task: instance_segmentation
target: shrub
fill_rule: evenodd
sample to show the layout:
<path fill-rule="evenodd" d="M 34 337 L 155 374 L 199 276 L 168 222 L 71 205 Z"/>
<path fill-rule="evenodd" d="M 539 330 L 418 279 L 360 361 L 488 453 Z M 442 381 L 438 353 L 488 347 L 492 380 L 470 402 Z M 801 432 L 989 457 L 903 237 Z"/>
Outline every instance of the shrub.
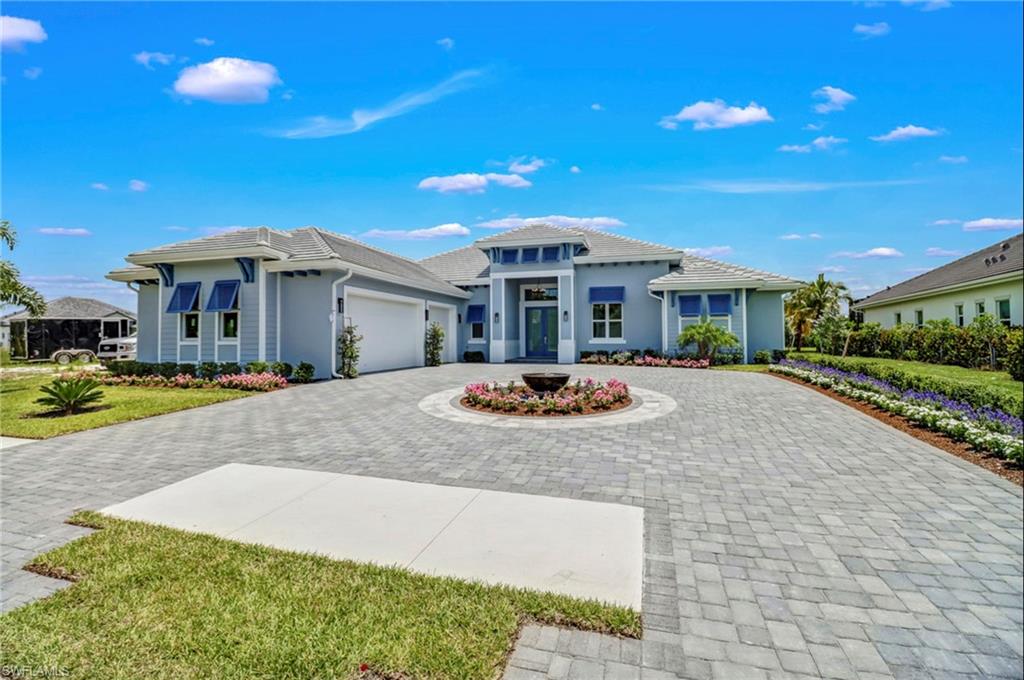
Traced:
<path fill-rule="evenodd" d="M 733 334 L 710 321 L 709 317 L 704 317 L 701 321 L 689 326 L 680 333 L 677 339 L 678 346 L 682 349 L 692 344 L 696 344 L 698 357 L 704 359 L 718 359 L 718 350 L 739 346 L 739 339 Z"/>
<path fill-rule="evenodd" d="M 218 371 L 218 375 L 237 375 L 242 372 L 240 364 L 236 362 L 223 362 L 219 364 Z"/>
<path fill-rule="evenodd" d="M 759 350 L 754 353 L 753 360 L 755 364 L 768 364 L 772 363 L 772 355 L 771 351 L 767 350 Z"/>
<path fill-rule="evenodd" d="M 178 364 L 175 362 L 161 362 L 156 365 L 156 374 L 166 378 L 172 378 L 178 374 Z"/>
<path fill-rule="evenodd" d="M 270 365 L 270 371 L 279 376 L 286 378 L 286 379 L 291 377 L 293 372 L 293 368 L 291 364 L 286 362 L 276 361 Z"/>
<path fill-rule="evenodd" d="M 268 362 L 264 361 L 251 361 L 246 364 L 245 373 L 250 374 L 257 374 L 266 373 L 270 370 Z"/>
<path fill-rule="evenodd" d="M 198 376 L 205 379 L 213 379 L 219 374 L 219 365 L 215 362 L 202 362 L 198 368 Z"/>
<path fill-rule="evenodd" d="M 785 349 L 772 349 L 771 354 L 772 362 L 777 363 L 787 358 L 789 354 L 789 351 Z"/>
<path fill-rule="evenodd" d="M 440 324 L 436 322 L 432 322 L 428 327 L 425 340 L 425 344 L 426 366 L 437 366 L 441 364 L 442 360 L 441 356 L 443 351 L 445 334 Z"/>
<path fill-rule="evenodd" d="M 812 341 L 819 351 L 834 354 L 839 354 L 843 351 L 849 330 L 849 324 L 848 319 L 835 315 L 820 318 L 813 324 L 811 336 Z"/>
<path fill-rule="evenodd" d="M 222 388 L 265 392 L 286 387 L 288 383 L 286 379 L 278 375 L 268 372 L 252 373 L 228 375 L 223 375 L 216 379 L 216 383 Z"/>
<path fill-rule="evenodd" d="M 178 365 L 178 374 L 183 375 L 195 377 L 196 373 L 196 365 L 191 363 L 183 363 Z"/>
<path fill-rule="evenodd" d="M 48 385 L 43 385 L 40 389 L 45 395 L 35 400 L 39 404 L 51 407 L 51 410 L 59 411 L 66 415 L 72 415 L 80 410 L 86 405 L 100 400 L 104 393 L 99 389 L 100 382 L 91 377 L 81 376 L 57 377 Z"/>
<path fill-rule="evenodd" d="M 119 360 L 106 363 L 106 369 L 111 375 L 118 376 L 124 376 L 139 375 L 140 366 L 140 362 L 129 360 Z"/>
<path fill-rule="evenodd" d="M 315 374 L 315 367 L 311 364 L 307 362 L 300 362 L 295 369 L 294 374 L 294 381 L 301 383 L 307 383 L 311 381 Z"/>
<path fill-rule="evenodd" d="M 359 344 L 364 338 L 356 333 L 358 327 L 350 325 L 346 325 L 339 336 L 337 343 L 340 362 L 339 371 L 343 378 L 353 379 L 358 377 L 358 364 L 360 353 Z"/>
<path fill-rule="evenodd" d="M 463 361 L 467 363 L 483 363 L 485 360 L 485 356 L 483 351 L 465 351 L 463 355 Z"/>
<path fill-rule="evenodd" d="M 1007 335 L 1005 346 L 1005 354 L 1002 361 L 1003 366 L 1010 374 L 1013 379 L 1020 381 L 1024 380 L 1024 329 L 1017 328 L 1011 330 Z"/>

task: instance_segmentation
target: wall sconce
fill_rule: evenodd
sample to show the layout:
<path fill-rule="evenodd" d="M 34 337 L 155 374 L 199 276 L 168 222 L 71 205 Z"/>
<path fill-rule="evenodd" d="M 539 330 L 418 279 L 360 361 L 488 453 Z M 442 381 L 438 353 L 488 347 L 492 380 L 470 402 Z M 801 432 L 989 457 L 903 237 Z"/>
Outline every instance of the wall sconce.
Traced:
<path fill-rule="evenodd" d="M 457 315 L 457 323 L 460 324 L 462 323 L 462 315 L 463 314 L 459 313 Z"/>
<path fill-rule="evenodd" d="M 563 319 L 564 323 L 569 321 L 569 311 L 564 309 L 563 314 Z"/>
<path fill-rule="evenodd" d="M 494 323 L 499 323 L 500 319 L 500 317 L 499 312 L 495 312 L 493 317 L 494 319 Z"/>

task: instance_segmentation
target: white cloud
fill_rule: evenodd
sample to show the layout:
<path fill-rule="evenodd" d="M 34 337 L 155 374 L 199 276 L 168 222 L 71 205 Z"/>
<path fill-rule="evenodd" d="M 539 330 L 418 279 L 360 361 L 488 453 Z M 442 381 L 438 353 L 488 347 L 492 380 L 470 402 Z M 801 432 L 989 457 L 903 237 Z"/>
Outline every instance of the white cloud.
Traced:
<path fill-rule="evenodd" d="M 276 133 L 276 136 L 292 139 L 315 139 L 355 133 L 377 122 L 402 115 L 448 96 L 475 86 L 485 72 L 476 68 L 461 71 L 432 87 L 426 90 L 405 93 L 377 109 L 355 109 L 349 118 L 343 119 L 332 118 L 328 116 L 316 116 L 308 118 L 298 127 Z"/>
<path fill-rule="evenodd" d="M 474 194 L 483 193 L 491 183 L 510 188 L 526 188 L 532 186 L 531 182 L 517 174 L 485 173 L 459 173 L 455 175 L 426 177 L 416 187 L 422 190 L 429 190 L 441 193 L 463 193 Z"/>
<path fill-rule="evenodd" d="M 1024 228 L 1024 219 L 1004 218 L 993 218 L 989 217 L 968 221 L 963 223 L 963 231 L 970 231 L 1014 230 Z"/>
<path fill-rule="evenodd" d="M 527 160 L 527 156 L 520 156 L 509 161 L 508 168 L 509 172 L 519 174 L 530 174 L 546 166 L 546 161 L 535 156 Z"/>
<path fill-rule="evenodd" d="M 811 147 L 809 144 L 803 145 L 786 144 L 778 147 L 777 150 L 781 152 L 798 153 L 810 153 Z"/>
<path fill-rule="evenodd" d="M 820 233 L 812 232 L 807 235 L 807 238 L 814 240 L 819 240 L 823 238 L 823 237 Z"/>
<path fill-rule="evenodd" d="M 812 97 L 826 100 L 819 103 L 815 104 L 814 109 L 817 113 L 826 114 L 832 112 L 844 110 L 846 105 L 856 100 L 855 96 L 839 88 L 828 85 L 826 85 L 813 92 Z"/>
<path fill-rule="evenodd" d="M 23 49 L 26 43 L 40 43 L 46 40 L 48 36 L 39 21 L 11 16 L 0 16 L 0 48 L 18 50 Z"/>
<path fill-rule="evenodd" d="M 268 99 L 270 89 L 283 84 L 276 69 L 272 64 L 231 57 L 220 57 L 208 62 L 188 67 L 181 71 L 173 86 L 175 93 L 189 99 L 199 99 L 228 104 L 265 103 Z"/>
<path fill-rule="evenodd" d="M 911 125 L 900 126 L 883 135 L 871 136 L 870 139 L 879 142 L 884 142 L 903 141 L 915 138 L 928 137 L 933 137 L 941 135 L 944 131 L 940 129 L 933 129 L 910 124 Z"/>
<path fill-rule="evenodd" d="M 100 191 L 109 191 L 109 187 L 107 184 L 100 182 L 95 182 L 90 184 L 90 188 Z"/>
<path fill-rule="evenodd" d="M 903 253 L 896 249 L 891 247 L 876 247 L 865 251 L 859 252 L 847 251 L 843 251 L 833 254 L 832 257 L 843 257 L 855 259 L 893 258 L 903 257 Z"/>
<path fill-rule="evenodd" d="M 449 37 L 445 37 L 436 41 L 436 44 L 443 48 L 444 50 L 449 51 L 453 49 L 455 45 L 455 41 Z"/>
<path fill-rule="evenodd" d="M 800 240 L 804 237 L 800 234 L 796 233 L 790 233 L 779 236 L 779 240 Z"/>
<path fill-rule="evenodd" d="M 769 179 L 767 180 L 718 180 L 704 181 L 688 184 L 648 186 L 652 190 L 676 192 L 695 191 L 730 194 L 796 193 L 827 191 L 851 188 L 868 188 L 920 184 L 919 180 L 838 181 L 833 182 L 821 181 L 779 180 Z"/>
<path fill-rule="evenodd" d="M 844 273 L 848 271 L 846 267 L 839 265 L 835 265 L 833 266 L 821 266 L 817 268 L 818 271 L 824 273 Z"/>
<path fill-rule="evenodd" d="M 930 224 L 933 226 L 943 226 L 957 224 L 961 224 L 963 220 L 951 219 L 937 219 Z"/>
<path fill-rule="evenodd" d="M 570 173 L 577 174 L 581 173 L 582 171 L 580 167 L 576 165 L 574 165 L 569 168 Z"/>
<path fill-rule="evenodd" d="M 726 245 L 716 245 L 718 246 L 682 248 L 684 252 L 690 255 L 701 257 L 716 257 L 729 255 L 734 252 L 733 247 Z"/>
<path fill-rule="evenodd" d="M 777 150 L 781 152 L 810 153 L 813 150 L 827 151 L 838 145 L 846 143 L 848 140 L 844 138 L 840 138 L 831 136 L 820 136 L 814 139 L 809 144 L 801 145 L 781 145 Z"/>
<path fill-rule="evenodd" d="M 361 237 L 397 240 L 427 240 L 450 237 L 465 236 L 470 235 L 470 230 L 459 223 L 449 223 L 433 227 L 411 230 L 389 230 L 375 229 L 365 232 Z"/>
<path fill-rule="evenodd" d="M 599 229 L 608 229 L 626 226 L 625 222 L 617 218 L 604 216 L 586 217 L 577 217 L 561 215 L 549 215 L 536 217 L 522 217 L 514 216 L 482 222 L 475 225 L 483 228 L 500 229 L 511 229 L 533 224 L 547 224 L 559 227 Z"/>
<path fill-rule="evenodd" d="M 41 75 L 44 70 L 40 67 L 29 67 L 24 70 L 23 74 L 25 78 L 30 80 L 34 80 L 38 79 Z"/>
<path fill-rule="evenodd" d="M 155 70 L 152 64 L 169 65 L 175 60 L 175 55 L 167 53 L 157 52 L 142 51 L 132 55 L 132 60 L 150 70 Z"/>
<path fill-rule="evenodd" d="M 905 6 L 915 6 L 919 7 L 921 11 L 928 12 L 951 7 L 953 3 L 949 0 L 901 0 L 901 4 Z"/>
<path fill-rule="evenodd" d="M 194 39 L 194 43 L 201 46 L 206 46 L 206 47 L 214 45 L 215 41 L 207 37 L 198 37 Z"/>
<path fill-rule="evenodd" d="M 935 247 L 930 247 L 925 250 L 925 255 L 929 257 L 958 257 L 962 255 L 962 251 L 946 249 Z"/>
<path fill-rule="evenodd" d="M 165 227 L 165 230 L 175 232 L 184 232 L 189 231 L 189 228 L 183 226 L 173 225 Z"/>
<path fill-rule="evenodd" d="M 38 233 L 46 235 L 76 237 L 85 237 L 93 235 L 89 230 L 82 228 L 47 227 L 46 227 L 37 230 Z"/>
<path fill-rule="evenodd" d="M 807 123 L 802 128 L 803 130 L 812 131 L 820 131 L 825 127 L 825 123 Z"/>
<path fill-rule="evenodd" d="M 891 26 L 885 21 L 872 24 L 856 24 L 853 28 L 853 32 L 861 36 L 865 39 L 875 38 L 887 35 L 891 32 Z"/>
<path fill-rule="evenodd" d="M 591 104 L 590 108 L 595 111 L 603 111 L 604 109 L 603 105 L 599 103 L 596 102 Z"/>
<path fill-rule="evenodd" d="M 949 155 L 941 155 L 938 159 L 941 163 L 956 164 L 963 164 L 969 161 L 968 157 L 964 155 L 953 156 Z"/>
<path fill-rule="evenodd" d="M 767 109 L 752 102 L 745 107 L 729 106 L 720 98 L 713 101 L 699 101 L 683 108 L 677 114 L 663 117 L 658 124 L 665 129 L 675 130 L 680 122 L 692 122 L 694 130 L 722 129 L 765 122 L 774 121 Z"/>
<path fill-rule="evenodd" d="M 149 183 L 142 180 L 136 179 L 131 179 L 128 184 L 129 189 L 134 192 L 146 192 L 150 187 Z"/>

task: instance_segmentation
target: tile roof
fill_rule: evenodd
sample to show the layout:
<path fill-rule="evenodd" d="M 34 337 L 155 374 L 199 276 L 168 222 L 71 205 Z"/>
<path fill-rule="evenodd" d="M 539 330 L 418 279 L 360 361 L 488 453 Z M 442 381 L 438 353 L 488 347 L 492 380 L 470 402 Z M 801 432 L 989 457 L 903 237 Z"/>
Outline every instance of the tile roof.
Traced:
<path fill-rule="evenodd" d="M 784 288 L 802 286 L 802 282 L 792 278 L 743 266 L 686 254 L 682 257 L 681 268 L 650 281 L 651 285 L 676 285 L 694 287 L 714 287 L 717 283 L 730 287 L 736 283 L 755 283 L 761 285 Z"/>
<path fill-rule="evenodd" d="M 481 247 L 496 246 L 509 242 L 516 243 L 534 239 L 545 240 L 569 237 L 575 239 L 581 239 L 586 243 L 588 250 L 584 255 L 599 258 L 621 258 L 625 260 L 632 256 L 647 257 L 664 255 L 667 260 L 682 256 L 682 249 L 652 243 L 630 238 L 602 230 L 586 228 L 559 227 L 546 224 L 531 224 L 477 240 L 476 245 Z"/>
<path fill-rule="evenodd" d="M 892 286 L 856 302 L 855 307 L 868 306 L 906 297 L 926 294 L 930 291 L 968 283 L 978 280 L 1024 270 L 1024 235 L 1018 234 L 944 265 Z"/>
<path fill-rule="evenodd" d="M 490 274 L 490 264 L 487 255 L 478 246 L 471 245 L 424 258 L 419 263 L 439 277 L 456 284 L 470 282 L 480 278 L 487 278 Z"/>
<path fill-rule="evenodd" d="M 135 320 L 136 314 L 102 301 L 90 298 L 73 297 L 67 296 L 48 301 L 45 315 L 35 318 L 50 319 L 94 319 L 119 314 Z M 30 318 L 26 311 L 19 311 L 2 317 L 4 321 L 10 321 Z"/>

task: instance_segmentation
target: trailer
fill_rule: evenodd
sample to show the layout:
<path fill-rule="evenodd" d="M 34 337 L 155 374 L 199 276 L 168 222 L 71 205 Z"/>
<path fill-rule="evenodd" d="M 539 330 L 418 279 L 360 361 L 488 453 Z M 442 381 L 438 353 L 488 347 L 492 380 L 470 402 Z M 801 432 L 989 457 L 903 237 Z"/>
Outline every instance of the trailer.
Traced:
<path fill-rule="evenodd" d="M 11 358 L 30 361 L 53 361 L 65 365 L 75 362 L 87 363 L 95 360 L 100 349 L 100 343 L 107 339 L 129 337 L 135 330 L 137 319 L 134 313 L 95 299 L 71 297 L 64 297 L 47 302 L 46 313 L 38 317 L 31 317 L 25 312 L 18 312 L 4 317 L 10 328 L 10 344 Z"/>

